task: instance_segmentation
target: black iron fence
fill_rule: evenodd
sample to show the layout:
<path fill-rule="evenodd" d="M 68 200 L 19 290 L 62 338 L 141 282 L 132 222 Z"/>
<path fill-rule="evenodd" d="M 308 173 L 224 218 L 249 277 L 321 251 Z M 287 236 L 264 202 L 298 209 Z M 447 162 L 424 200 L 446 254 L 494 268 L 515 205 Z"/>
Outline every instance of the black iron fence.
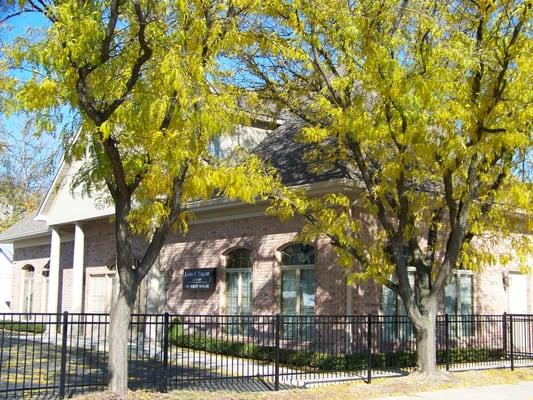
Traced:
<path fill-rule="evenodd" d="M 246 385 L 249 390 L 276 390 L 282 387 L 302 386 L 349 379 L 363 379 L 370 383 L 373 377 L 402 375 L 415 368 L 416 360 L 416 344 L 412 326 L 406 316 L 278 316 L 143 315 L 132 315 L 129 345 L 129 384 L 132 389 L 143 388 L 161 391 L 179 388 L 210 385 L 228 389 L 237 384 Z M 107 370 L 109 316 L 102 314 L 65 314 L 0 314 L 0 397 L 10 398 L 17 397 L 61 398 L 84 392 L 102 389 L 106 386 Z M 441 368 L 453 371 L 475 369 L 533 366 L 533 315 L 446 315 L 436 318 L 437 362 Z"/>

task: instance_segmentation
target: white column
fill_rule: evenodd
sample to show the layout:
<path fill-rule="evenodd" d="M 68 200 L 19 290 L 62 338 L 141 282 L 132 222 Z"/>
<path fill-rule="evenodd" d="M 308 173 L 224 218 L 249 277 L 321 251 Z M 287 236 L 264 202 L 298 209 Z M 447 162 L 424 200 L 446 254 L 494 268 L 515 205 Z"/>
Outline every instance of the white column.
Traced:
<path fill-rule="evenodd" d="M 353 288 L 351 283 L 349 279 L 346 279 L 346 315 L 350 317 L 353 315 Z M 350 323 L 346 325 L 345 338 L 345 354 L 351 354 L 351 346 L 353 338 L 352 324 Z"/>
<path fill-rule="evenodd" d="M 49 286 L 48 291 L 48 313 L 58 313 L 59 300 L 60 262 L 60 243 L 61 241 L 59 233 L 56 228 L 52 228 L 51 235 L 50 260 Z"/>
<path fill-rule="evenodd" d="M 80 224 L 76 222 L 75 226 L 74 245 L 73 264 L 72 287 L 72 293 L 71 312 L 75 313 L 79 313 L 83 312 L 84 274 L 84 253 L 85 249 L 84 242 L 84 233 Z"/>
<path fill-rule="evenodd" d="M 160 287 L 160 264 L 158 260 L 156 260 L 149 271 L 147 276 L 146 311 L 149 314 L 158 314 L 159 309 Z M 145 333 L 147 337 L 154 340 L 158 340 L 161 333 L 159 329 L 155 329 L 155 325 L 147 324 Z M 161 317 L 155 317 L 160 321 L 161 321 Z"/>
<path fill-rule="evenodd" d="M 148 273 L 147 280 L 147 313 L 158 313 L 159 309 L 160 293 L 160 266 L 158 261 L 155 261 Z"/>

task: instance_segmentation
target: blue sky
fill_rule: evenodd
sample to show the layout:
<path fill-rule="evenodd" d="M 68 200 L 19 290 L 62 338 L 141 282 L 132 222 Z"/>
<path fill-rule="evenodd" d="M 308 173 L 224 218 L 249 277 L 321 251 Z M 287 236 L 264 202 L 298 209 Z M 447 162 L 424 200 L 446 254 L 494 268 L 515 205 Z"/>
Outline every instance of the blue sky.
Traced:
<path fill-rule="evenodd" d="M 6 21 L 0 29 L 0 33 L 4 42 L 8 44 L 18 36 L 23 35 L 29 35 L 36 30 L 46 29 L 49 24 L 46 18 L 39 13 L 25 13 Z M 2 114 L 0 117 L 0 124 L 12 133 L 16 139 L 21 126 L 24 125 L 25 117 L 21 115 L 7 116 Z M 51 147 L 57 147 L 61 146 L 59 135 L 55 137 L 49 136 L 41 138 L 49 143 Z M 22 79 L 27 79 L 31 77 L 28 72 L 18 71 L 13 71 L 13 76 Z"/>

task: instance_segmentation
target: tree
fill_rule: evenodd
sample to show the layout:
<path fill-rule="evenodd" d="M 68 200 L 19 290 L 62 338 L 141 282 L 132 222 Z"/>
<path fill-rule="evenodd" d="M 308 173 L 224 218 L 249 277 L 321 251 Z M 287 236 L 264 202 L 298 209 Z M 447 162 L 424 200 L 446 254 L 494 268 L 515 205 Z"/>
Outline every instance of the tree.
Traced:
<path fill-rule="evenodd" d="M 249 46 L 245 59 L 250 82 L 265 100 L 293 113 L 305 124 L 297 139 L 308 145 L 307 161 L 314 172 L 338 167 L 353 189 L 348 194 L 336 193 L 309 199 L 304 193 L 284 190 L 274 193 L 273 212 L 282 216 L 303 215 L 307 222 L 301 235 L 309 239 L 323 234 L 330 237 L 341 265 L 345 266 L 353 278 L 375 280 L 400 295 L 413 325 L 417 343 L 417 370 L 425 374 L 436 376 L 436 315 L 443 290 L 453 269 L 460 267 L 476 269 L 488 262 L 505 262 L 509 257 L 495 258 L 491 252 L 494 238 L 507 240 L 514 260 L 522 261 L 532 251 L 531 238 L 519 232 L 531 232 L 533 195 L 531 186 L 516 174 L 518 163 L 532 148 L 531 2 L 525 1 L 489 1 L 481 0 L 445 2 L 431 0 L 335 1 L 304 2 L 279 0 L 265 5 L 263 17 L 255 19 L 256 28 L 262 31 L 261 45 Z M 408 267 L 415 267 L 415 285 L 411 288 L 408 276 Z"/>
<path fill-rule="evenodd" d="M 37 208 L 48 185 L 56 164 L 58 151 L 50 137 L 36 137 L 31 119 L 26 119 L 9 129 L 0 126 L 0 232 L 19 220 L 27 213 L 33 211 Z"/>
<path fill-rule="evenodd" d="M 172 228 L 186 232 L 190 215 L 186 207 L 190 200 L 210 198 L 219 195 L 251 202 L 270 185 L 258 159 L 244 156 L 230 163 L 210 157 L 209 145 L 217 136 L 233 132 L 236 124 L 246 122 L 247 116 L 238 105 L 243 91 L 226 83 L 231 74 L 224 66 L 224 58 L 237 52 L 249 38 L 239 30 L 239 23 L 253 2 L 216 0 L 212 1 L 108 0 L 33 0 L 19 2 L 18 9 L 43 14 L 49 21 L 49 27 L 31 40 L 20 36 L 4 50 L 11 64 L 34 72 L 29 79 L 16 80 L 6 87 L 15 99 L 11 107 L 51 115 L 53 110 L 66 105 L 79 112 L 81 127 L 79 136 L 67 149 L 67 157 L 87 160 L 75 182 L 91 190 L 105 186 L 115 206 L 114 218 L 118 275 L 121 286 L 111 312 L 109 362 L 109 389 L 121 397 L 127 395 L 127 344 L 129 320 L 139 285 L 151 267 Z M 135 266 L 132 250 L 132 237 L 137 234 L 145 235 L 147 246 L 139 264 Z"/>

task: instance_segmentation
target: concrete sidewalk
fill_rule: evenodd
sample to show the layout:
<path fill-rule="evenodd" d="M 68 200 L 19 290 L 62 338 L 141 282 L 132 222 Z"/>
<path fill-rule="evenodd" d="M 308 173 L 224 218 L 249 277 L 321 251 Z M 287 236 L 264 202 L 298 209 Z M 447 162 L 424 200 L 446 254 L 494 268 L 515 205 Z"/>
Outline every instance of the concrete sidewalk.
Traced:
<path fill-rule="evenodd" d="M 376 400 L 533 400 L 533 382 L 521 382 L 514 384 L 509 384 L 488 386 L 472 388 L 452 389 L 441 390 L 430 392 L 423 392 L 405 396 L 384 397 Z"/>

